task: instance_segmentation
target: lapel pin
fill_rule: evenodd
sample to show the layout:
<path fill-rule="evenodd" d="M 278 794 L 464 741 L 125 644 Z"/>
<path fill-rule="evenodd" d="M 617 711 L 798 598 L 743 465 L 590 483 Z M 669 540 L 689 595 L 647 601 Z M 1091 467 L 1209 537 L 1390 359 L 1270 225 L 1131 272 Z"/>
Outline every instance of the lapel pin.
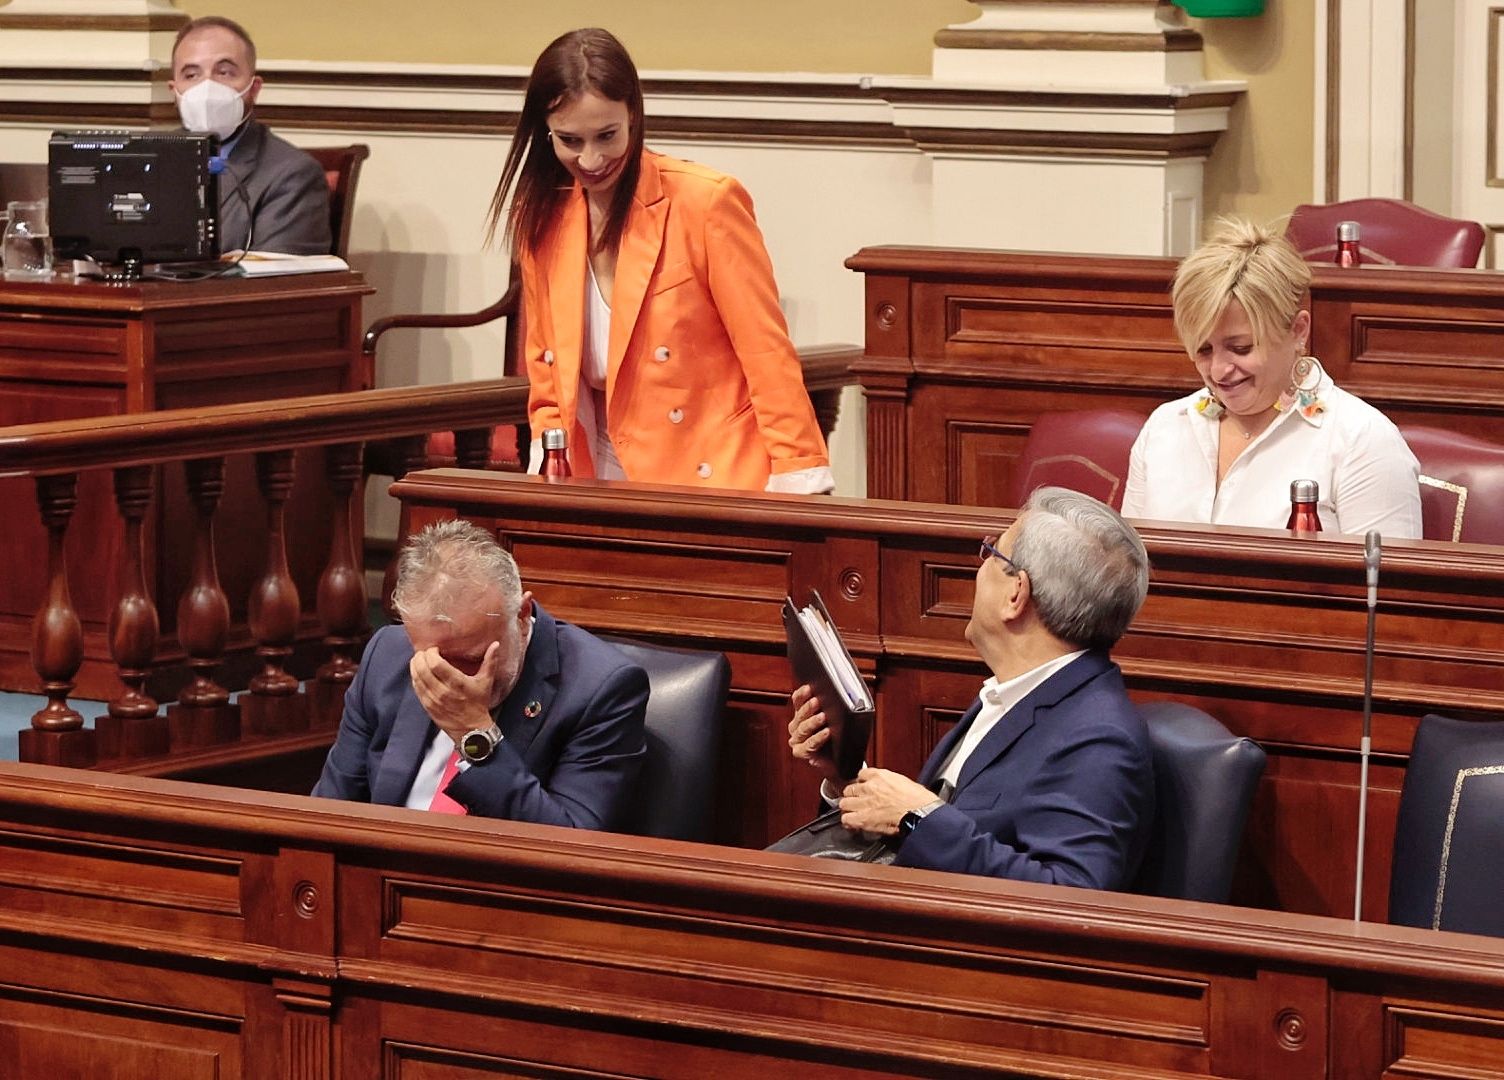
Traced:
<path fill-rule="evenodd" d="M 537 717 L 541 713 L 542 709 L 541 702 L 536 700 L 528 702 L 524 707 L 523 715 L 529 719 Z"/>

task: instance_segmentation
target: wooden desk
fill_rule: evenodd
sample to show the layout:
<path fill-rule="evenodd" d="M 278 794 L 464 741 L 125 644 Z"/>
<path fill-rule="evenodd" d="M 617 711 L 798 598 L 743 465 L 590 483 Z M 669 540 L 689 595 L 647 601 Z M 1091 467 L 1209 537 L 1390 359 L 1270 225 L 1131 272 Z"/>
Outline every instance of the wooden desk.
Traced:
<path fill-rule="evenodd" d="M 357 273 L 333 273 L 252 280 L 232 279 L 192 283 L 104 284 L 60 279 L 40 283 L 0 282 L 0 426 L 366 389 L 371 377 L 359 353 L 362 298 L 372 291 Z M 0 689 L 32 689 L 37 684 L 29 662 L 31 623 L 44 595 L 46 535 L 34 511 L 35 493 L 23 480 L 0 481 L 0 499 L 20 509 L 0 534 L 0 563 L 18 571 L 0 576 Z M 262 536 L 262 511 L 247 459 L 233 459 L 216 537 L 221 574 L 238 622 L 262 552 L 244 550 L 244 536 Z M 106 473 L 83 478 L 69 546 L 70 571 L 78 582 L 114 578 L 122 539 Z M 163 494 L 148 521 L 148 566 L 154 593 L 176 598 L 186 580 L 190 534 L 183 524 L 191 515 L 180 478 L 157 486 Z M 310 607 L 329 526 L 320 470 L 305 468 L 289 507 L 289 531 L 310 541 L 295 551 L 293 571 L 306 607 Z M 105 696 L 116 686 L 104 636 L 112 588 L 77 590 L 77 605 L 86 630 L 86 660 L 78 681 L 81 696 Z M 163 611 L 165 630 L 174 624 L 174 611 Z"/>
<path fill-rule="evenodd" d="M 790 680 L 778 607 L 784 597 L 820 589 L 860 668 L 875 684 L 879 713 L 869 760 L 912 776 L 947 729 L 974 700 L 986 671 L 963 636 L 971 607 L 978 537 L 1002 531 L 1014 513 L 940 505 L 788 496 L 715 495 L 675 488 L 436 470 L 410 475 L 392 490 L 409 506 L 414 524 L 459 514 L 493 529 L 516 555 L 528 588 L 558 617 L 595 629 L 726 651 L 733 669 L 717 837 L 726 842 L 759 847 L 805 820 L 816 799 L 811 770 L 794 767 L 786 742 Z M 1115 653 L 1135 697 L 1184 699 L 1259 742 L 1270 756 L 1246 835 L 1235 897 L 1253 906 L 1338 916 L 1352 911 L 1366 605 L 1361 538 L 1308 541 L 1265 530 L 1144 528 L 1153 567 L 1149 599 Z M 1491 548 L 1417 542 L 1386 544 L 1378 623 L 1365 912 L 1380 920 L 1387 909 L 1388 870 L 1398 796 L 1417 719 L 1432 710 L 1504 720 L 1504 563 Z"/>
<path fill-rule="evenodd" d="M 868 497 L 996 506 L 1011 488 L 1013 466 L 1035 418 L 1046 412 L 1110 406 L 1147 412 L 1200 385 L 1191 362 L 1173 332 L 1169 288 L 1176 260 L 907 247 L 872 247 L 858 252 L 846 265 L 866 275 L 866 348 L 857 370 L 868 403 Z M 1353 270 L 1316 265 L 1311 291 L 1312 349 L 1339 385 L 1384 411 L 1395 423 L 1441 426 L 1498 442 L 1504 419 L 1504 276 L 1491 271 L 1369 267 Z"/>
<path fill-rule="evenodd" d="M 0 1044 L 6 1076 L 131 1076 L 157 1080 L 497 1076 L 875 1080 L 879 1077 L 1238 1077 L 1246 1080 L 1495 1075 L 1504 1050 L 1504 943 L 1494 939 L 884 867 L 851 866 L 695 845 L 0 762 Z"/>

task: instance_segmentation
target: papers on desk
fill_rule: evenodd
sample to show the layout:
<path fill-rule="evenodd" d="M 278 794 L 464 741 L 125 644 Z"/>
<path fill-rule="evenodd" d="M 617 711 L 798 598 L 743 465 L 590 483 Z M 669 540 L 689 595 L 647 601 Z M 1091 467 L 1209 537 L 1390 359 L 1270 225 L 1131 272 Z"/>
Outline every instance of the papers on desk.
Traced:
<path fill-rule="evenodd" d="M 349 266 L 343 258 L 333 255 L 293 255 L 251 250 L 242 256 L 238 250 L 221 255 L 222 261 L 235 263 L 235 272 L 243 276 L 254 277 L 349 270 Z"/>
<path fill-rule="evenodd" d="M 797 683 L 812 685 L 831 733 L 825 748 L 832 756 L 842 777 L 853 778 L 860 769 L 865 756 L 875 710 L 872 698 L 818 592 L 811 590 L 811 603 L 800 609 L 787 597 L 783 607 L 783 620 L 788 641 L 788 655 Z"/>

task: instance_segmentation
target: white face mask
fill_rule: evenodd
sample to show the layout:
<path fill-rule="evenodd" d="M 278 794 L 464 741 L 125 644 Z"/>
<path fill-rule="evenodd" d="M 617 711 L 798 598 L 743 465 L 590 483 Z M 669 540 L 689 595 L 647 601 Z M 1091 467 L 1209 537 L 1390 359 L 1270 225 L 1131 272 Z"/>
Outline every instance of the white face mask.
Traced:
<path fill-rule="evenodd" d="M 239 92 L 224 84 L 210 79 L 203 79 L 178 96 L 178 110 L 184 126 L 191 132 L 211 133 L 222 139 L 227 138 L 239 126 L 245 115 L 244 97 L 251 85 Z"/>

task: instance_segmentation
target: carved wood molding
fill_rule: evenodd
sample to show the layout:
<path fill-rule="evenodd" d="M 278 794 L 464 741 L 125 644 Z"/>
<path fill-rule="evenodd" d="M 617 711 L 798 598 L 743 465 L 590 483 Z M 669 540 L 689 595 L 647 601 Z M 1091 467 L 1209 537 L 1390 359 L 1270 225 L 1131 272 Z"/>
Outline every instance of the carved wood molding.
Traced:
<path fill-rule="evenodd" d="M 939 48 L 990 50 L 1047 50 L 1081 52 L 1164 52 L 1197 51 L 1202 48 L 1201 34 L 1189 29 L 1168 30 L 1157 33 L 1119 33 L 1088 31 L 1083 32 L 1027 30 L 1010 31 L 983 29 L 948 28 L 937 31 L 933 42 Z"/>

